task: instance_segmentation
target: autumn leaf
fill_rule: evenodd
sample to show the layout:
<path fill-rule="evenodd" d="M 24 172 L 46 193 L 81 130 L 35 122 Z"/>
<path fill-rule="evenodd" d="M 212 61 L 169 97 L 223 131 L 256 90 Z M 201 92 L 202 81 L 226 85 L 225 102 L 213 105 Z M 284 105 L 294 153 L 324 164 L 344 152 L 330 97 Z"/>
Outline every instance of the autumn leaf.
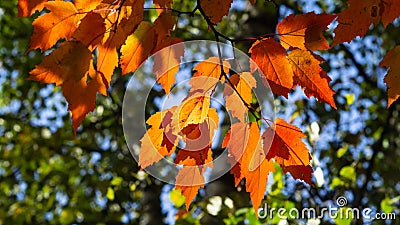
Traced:
<path fill-rule="evenodd" d="M 165 38 L 170 36 L 170 30 L 173 28 L 177 21 L 176 17 L 172 15 L 171 11 L 166 11 L 162 13 L 161 13 L 155 21 L 154 24 L 154 30 L 157 38 L 156 39 L 156 49 L 155 47 L 152 53 L 154 53 L 165 47 L 167 47 L 165 44 L 164 40 Z M 173 38 L 176 39 L 180 39 L 178 38 Z"/>
<path fill-rule="evenodd" d="M 241 158 L 235 159 L 235 156 L 231 154 L 228 154 L 227 161 L 231 166 L 230 171 L 230 172 L 234 177 L 235 182 L 235 186 L 239 186 L 238 185 L 243 178 L 241 171 L 241 166 L 240 164 Z M 230 129 L 226 134 L 223 140 L 221 148 L 225 148 L 227 147 L 229 142 L 230 142 L 231 133 L 232 129 Z"/>
<path fill-rule="evenodd" d="M 44 6 L 44 2 L 45 3 L 49 0 L 18 0 L 18 17 L 26 17 L 32 15 L 35 11 L 39 11 L 43 10 Z"/>
<path fill-rule="evenodd" d="M 97 8 L 97 6 L 104 0 L 74 0 L 74 3 L 79 12 L 89 12 Z"/>
<path fill-rule="evenodd" d="M 330 78 L 326 73 L 320 66 L 322 58 L 315 56 L 308 51 L 296 49 L 289 53 L 288 58 L 293 70 L 294 74 L 294 84 L 299 85 L 303 88 L 306 95 L 308 97 L 314 96 L 318 101 L 322 101 L 326 102 L 336 109 L 336 106 L 333 97 L 335 93 L 329 86 Z"/>
<path fill-rule="evenodd" d="M 54 45 L 59 39 L 64 38 L 68 40 L 71 37 L 78 26 L 78 22 L 83 18 L 84 14 L 80 14 L 75 7 L 73 3 L 69 2 L 59 1 L 52 1 L 44 4 L 45 7 L 51 11 L 51 12 L 44 14 L 36 19 L 33 23 L 34 29 L 28 49 L 28 51 L 38 48 L 43 51 L 48 49 Z"/>
<path fill-rule="evenodd" d="M 226 99 L 226 104 L 225 102 L 226 109 L 231 111 L 233 117 L 237 118 L 241 121 L 245 121 L 245 116 L 248 111 L 248 107 L 252 102 L 253 96 L 252 89 L 256 87 L 256 81 L 250 72 L 244 72 L 240 74 L 234 74 L 229 78 L 230 82 L 225 87 L 224 91 L 224 95 Z M 231 83 L 233 86 L 232 88 Z"/>
<path fill-rule="evenodd" d="M 157 83 L 161 84 L 167 95 L 169 96 L 170 91 L 172 86 L 175 82 L 175 74 L 179 71 L 179 67 L 181 62 L 181 59 L 184 55 L 184 46 L 181 39 L 177 38 L 170 37 L 166 37 L 161 40 L 160 46 L 159 46 L 162 50 L 157 53 L 154 58 L 153 72 L 157 75 Z"/>
<path fill-rule="evenodd" d="M 178 107 L 174 115 L 172 123 L 173 128 L 173 132 L 178 135 L 182 135 L 182 130 L 186 127 L 191 124 L 199 124 L 206 120 L 209 120 L 211 114 L 215 115 L 212 108 L 210 110 L 210 100 L 211 100 L 209 95 L 204 95 L 198 92 L 194 92 L 189 95 L 183 101 Z M 217 119 L 213 118 L 214 121 L 218 121 Z"/>
<path fill-rule="evenodd" d="M 81 20 L 79 25 L 72 37 L 73 38 L 80 41 L 81 42 L 85 45 L 87 46 L 91 46 L 92 50 L 96 45 L 100 43 L 106 30 L 104 18 L 99 14 L 91 12 L 92 13 L 89 13 Z"/>
<path fill-rule="evenodd" d="M 283 19 L 277 26 L 277 28 L 282 46 L 287 49 L 294 47 L 306 50 L 308 49 L 312 51 L 329 49 L 329 45 L 323 35 L 323 31 L 327 29 L 327 27 L 336 17 L 336 15 L 324 14 L 316 14 L 313 12 L 308 13 L 295 16 L 292 14 Z"/>
<path fill-rule="evenodd" d="M 141 140 L 141 150 L 139 154 L 139 165 L 141 168 L 145 168 L 162 159 L 164 156 L 172 154 L 175 149 L 178 142 L 178 137 L 172 133 L 171 126 L 172 119 L 173 113 L 176 109 L 176 107 L 173 107 L 170 109 L 159 112 L 151 116 L 146 122 L 147 124 L 151 126 Z"/>
<path fill-rule="evenodd" d="M 306 146 L 301 139 L 306 137 L 299 128 L 287 123 L 282 119 L 278 118 L 273 125 L 266 130 L 261 137 L 264 139 L 263 148 L 267 159 L 274 159 L 282 168 L 284 172 L 290 172 L 295 179 L 300 179 L 310 184 L 311 184 L 311 179 L 312 169 L 310 165 L 311 156 Z"/>
<path fill-rule="evenodd" d="M 121 48 L 122 55 L 120 59 L 122 71 L 122 74 L 126 74 L 130 72 L 134 72 L 148 57 L 151 51 L 154 47 L 155 34 L 152 26 L 147 22 L 141 22 L 133 34 L 128 37 L 125 43 Z"/>
<path fill-rule="evenodd" d="M 400 56 L 400 46 L 396 46 L 396 47 L 390 50 L 383 59 L 378 66 L 382 66 L 390 68 L 389 69 L 387 75 L 385 76 L 384 81 L 387 85 L 388 89 L 388 109 L 400 96 L 400 66 L 399 62 Z"/>
<path fill-rule="evenodd" d="M 385 27 L 386 27 L 396 19 L 400 14 L 400 5 L 398 1 L 396 0 L 382 0 L 379 6 L 381 7 L 379 9 L 381 13 L 382 9 L 383 9 L 382 15 L 382 19 L 381 19 L 384 26 Z"/>
<path fill-rule="evenodd" d="M 191 92 L 202 90 L 203 93 L 205 93 L 213 91 L 215 87 L 220 80 L 224 82 L 224 77 L 220 75 L 222 75 L 221 65 L 220 62 L 221 62 L 219 57 L 211 57 L 203 61 L 202 61 L 195 66 L 193 70 L 194 72 L 193 76 L 188 83 L 192 85 Z M 222 60 L 224 74 L 228 74 L 230 68 L 230 64 L 226 61 Z"/>
<path fill-rule="evenodd" d="M 221 21 L 224 16 L 228 15 L 229 10 L 233 1 L 234 0 L 200 0 L 200 5 L 204 12 L 211 22 L 211 23 L 216 24 Z"/>
<path fill-rule="evenodd" d="M 180 169 L 176 177 L 176 181 L 175 190 L 181 190 L 182 195 L 185 196 L 186 210 L 188 210 L 191 202 L 193 201 L 198 192 L 199 188 L 204 187 L 205 180 L 203 175 L 205 167 L 201 166 L 197 166 L 196 161 L 191 158 L 187 158 L 181 163 L 185 165 Z"/>
<path fill-rule="evenodd" d="M 228 153 L 233 157 L 236 162 L 240 161 L 241 158 L 245 150 L 247 145 L 249 144 L 249 140 L 250 132 L 249 125 L 243 122 L 239 122 L 231 125 L 231 128 L 225 137 L 223 146 L 225 146 L 229 149 Z"/>
<path fill-rule="evenodd" d="M 260 133 L 259 128 L 257 122 L 250 123 L 249 133 L 250 132 L 249 140 L 243 155 L 240 162 L 241 171 L 242 175 L 246 180 L 246 191 L 250 192 L 250 196 L 255 212 L 258 212 L 258 208 L 261 202 L 264 197 L 268 178 L 268 174 L 275 171 L 273 160 L 267 159 L 262 147 Z"/>
<path fill-rule="evenodd" d="M 249 51 L 251 58 L 256 64 L 252 63 L 250 64 L 252 74 L 257 69 L 257 65 L 261 71 L 263 75 L 267 80 L 270 87 L 273 93 L 288 97 L 288 94 L 293 85 L 293 72 L 287 58 L 287 54 L 285 49 L 278 43 L 271 38 L 264 38 L 264 39 L 256 41 L 252 46 Z"/>
<path fill-rule="evenodd" d="M 77 129 L 80 125 L 84 119 L 87 113 L 93 111 L 96 105 L 96 93 L 100 91 L 103 85 L 101 76 L 94 70 L 92 62 L 88 63 L 90 67 L 85 76 L 84 76 L 78 81 L 71 79 L 67 81 L 62 84 L 63 95 L 64 95 L 68 103 L 68 108 L 71 112 L 72 116 L 72 124 L 74 129 L 74 133 L 76 133 Z M 91 79 L 88 83 L 87 81 L 88 75 Z"/>
<path fill-rule="evenodd" d="M 89 67 L 92 56 L 91 52 L 81 42 L 75 41 L 71 41 L 67 42 L 63 42 L 60 47 L 56 49 L 47 56 L 45 57 L 43 61 L 32 70 L 28 79 L 42 82 L 47 83 L 54 83 L 57 85 L 59 85 L 66 81 L 73 80 L 76 82 L 81 80 L 89 69 Z"/>
<path fill-rule="evenodd" d="M 396 18 L 400 15 L 400 6 L 396 0 L 348 0 L 349 7 L 347 8 L 338 15 L 338 25 L 334 31 L 335 35 L 333 43 L 333 46 L 345 42 L 349 42 L 358 36 L 363 37 L 369 29 L 371 24 L 377 25 L 381 21 L 385 27 L 389 24 Z"/>
<path fill-rule="evenodd" d="M 125 5 L 121 7 L 119 16 L 109 10 L 101 11 L 103 7 L 107 8 L 112 7 L 120 7 L 112 5 L 114 1 L 106 2 L 104 1 L 97 7 L 102 13 L 103 18 L 105 18 L 106 32 L 103 37 L 101 42 L 98 46 L 97 69 L 102 75 L 105 82 L 105 86 L 108 88 L 114 70 L 118 65 L 119 59 L 117 50 L 127 41 L 128 36 L 132 34 L 141 22 L 143 19 L 143 0 L 136 1 L 126 1 Z"/>

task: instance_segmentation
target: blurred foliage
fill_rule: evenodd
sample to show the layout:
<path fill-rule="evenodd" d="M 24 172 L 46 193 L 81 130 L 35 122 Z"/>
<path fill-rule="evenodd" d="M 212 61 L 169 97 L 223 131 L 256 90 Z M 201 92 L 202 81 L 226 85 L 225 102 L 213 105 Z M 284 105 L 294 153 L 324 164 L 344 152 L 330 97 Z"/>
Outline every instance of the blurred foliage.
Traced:
<path fill-rule="evenodd" d="M 36 51 L 24 54 L 32 30 L 31 19 L 17 18 L 17 1 L 0 1 L 0 224 L 160 224 L 167 223 L 186 224 L 259 224 L 263 222 L 274 224 L 283 223 L 278 216 L 257 220 L 243 184 L 234 189 L 232 177 L 228 174 L 209 184 L 196 199 L 189 212 L 185 212 L 181 193 L 170 192 L 171 186 L 156 180 L 139 170 L 125 143 L 121 122 L 121 104 L 128 76 L 115 76 L 109 91 L 110 97 L 98 96 L 98 104 L 95 110 L 86 119 L 74 138 L 66 103 L 60 92 L 60 88 L 26 80 L 29 72 L 41 60 L 42 54 Z M 365 38 L 353 41 L 351 45 L 341 45 L 321 54 L 329 61 L 324 66 L 333 78 L 331 85 L 336 92 L 335 98 L 338 107 L 336 111 L 325 105 L 307 99 L 295 90 L 288 99 L 276 98 L 277 112 L 307 132 L 308 136 L 307 142 L 312 148 L 315 187 L 310 187 L 277 170 L 268 186 L 268 194 L 262 203 L 270 208 L 301 209 L 306 207 L 317 208 L 335 206 L 337 196 L 345 196 L 348 200 L 346 207 L 362 209 L 369 207 L 376 212 L 397 213 L 396 220 L 374 220 L 371 224 L 397 224 L 400 210 L 400 123 L 399 119 L 400 103 L 386 110 L 386 88 L 383 82 L 384 69 L 377 67 L 379 61 L 389 49 L 399 44 L 400 20 L 396 21 L 385 30 L 379 25 L 370 30 Z M 344 1 L 303 1 L 277 0 L 277 8 L 269 1 L 258 0 L 255 8 L 251 8 L 246 0 L 234 0 L 237 5 L 217 28 L 223 33 L 232 37 L 253 37 L 260 34 L 272 32 L 278 20 L 290 13 L 300 13 L 311 10 L 339 13 L 345 6 Z M 214 39 L 202 18 L 197 14 L 192 17 L 183 14 L 180 18 L 174 35 L 188 39 Z M 326 217 L 320 220 L 288 219 L 289 224 L 304 222 L 308 224 L 362 224 L 369 221 L 330 219 Z M 194 6 L 194 1 L 176 1 L 174 8 L 189 12 Z M 150 101 L 147 111 L 151 113 L 159 109 Z M 247 50 L 251 43 L 238 43 L 236 47 Z M 154 99 L 163 93 L 152 92 L 149 99 Z M 150 9 L 147 13 L 148 18 L 154 18 Z"/>

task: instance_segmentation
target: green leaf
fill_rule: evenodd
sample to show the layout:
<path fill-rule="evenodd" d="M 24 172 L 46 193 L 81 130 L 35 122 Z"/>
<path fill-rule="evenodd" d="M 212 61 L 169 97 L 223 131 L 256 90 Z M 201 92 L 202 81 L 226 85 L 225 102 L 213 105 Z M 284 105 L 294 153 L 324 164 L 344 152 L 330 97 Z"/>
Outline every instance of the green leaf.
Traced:
<path fill-rule="evenodd" d="M 349 208 L 347 207 L 343 207 L 338 210 L 338 211 L 335 218 L 334 219 L 335 224 L 340 225 L 350 225 L 352 221 L 353 218 L 355 218 L 355 215 L 353 215 L 353 211 Z"/>
<path fill-rule="evenodd" d="M 111 184 L 111 185 L 118 186 L 122 183 L 123 179 L 122 177 L 116 177 L 112 179 Z"/>
<path fill-rule="evenodd" d="M 170 199 L 173 204 L 174 204 L 174 206 L 178 208 L 182 206 L 185 202 L 185 197 L 181 194 L 181 190 L 177 190 L 175 189 L 170 191 Z"/>
<path fill-rule="evenodd" d="M 60 223 L 63 224 L 72 224 L 70 223 L 74 222 L 75 218 L 74 213 L 69 209 L 63 209 L 60 215 Z"/>
<path fill-rule="evenodd" d="M 356 175 L 355 168 L 352 166 L 346 166 L 341 169 L 339 174 L 344 178 L 348 179 L 353 182 L 356 180 Z"/>
<path fill-rule="evenodd" d="M 113 201 L 111 200 L 114 200 L 115 196 L 114 191 L 110 186 L 107 190 L 107 192 L 106 196 L 109 200 Z"/>
<path fill-rule="evenodd" d="M 389 213 L 393 212 L 394 208 L 392 205 L 393 204 L 392 200 L 388 197 L 386 197 L 386 198 L 382 200 L 380 204 L 381 208 L 384 213 Z"/>
<path fill-rule="evenodd" d="M 349 148 L 347 144 L 345 147 L 340 148 L 337 152 L 337 157 L 340 158 L 347 152 Z"/>

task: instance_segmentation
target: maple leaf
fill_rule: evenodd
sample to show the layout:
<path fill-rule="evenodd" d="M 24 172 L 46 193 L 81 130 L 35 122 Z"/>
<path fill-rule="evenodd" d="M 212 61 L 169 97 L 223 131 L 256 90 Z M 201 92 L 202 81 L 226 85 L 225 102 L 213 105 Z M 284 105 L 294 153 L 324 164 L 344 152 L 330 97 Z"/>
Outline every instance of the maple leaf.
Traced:
<path fill-rule="evenodd" d="M 358 36 L 363 37 L 369 29 L 371 24 L 377 25 L 381 20 L 384 26 L 385 27 L 400 15 L 400 6 L 396 0 L 348 0 L 349 7 L 347 8 L 338 15 L 338 20 L 339 24 L 334 31 L 335 35 L 333 43 L 333 46 L 345 42 L 349 42 Z"/>
<path fill-rule="evenodd" d="M 114 5 L 114 1 L 104 1 L 96 8 L 103 13 L 102 14 L 103 18 L 105 18 L 106 32 L 103 37 L 101 42 L 98 46 L 97 69 L 102 75 L 105 82 L 105 86 L 108 88 L 114 70 L 118 65 L 118 54 L 117 49 L 121 47 L 126 41 L 129 35 L 133 33 L 143 19 L 143 0 L 133 1 L 126 1 L 123 6 Z M 118 15 L 114 13 L 109 13 L 113 11 L 109 11 L 113 7 L 120 12 Z M 106 8 L 109 10 L 100 10 Z"/>
<path fill-rule="evenodd" d="M 74 4 L 70 2 L 58 1 L 52 1 L 44 4 L 45 7 L 51 11 L 50 13 L 46 13 L 34 20 L 33 24 L 34 28 L 33 33 L 31 37 L 30 43 L 27 51 L 38 48 L 43 51 L 48 49 L 54 45 L 59 39 L 64 38 L 69 39 L 72 35 L 76 29 L 79 21 L 83 18 L 84 14 L 79 13 Z"/>
<path fill-rule="evenodd" d="M 170 6 L 173 2 L 173 0 L 153 0 L 153 3 L 156 4 L 157 4 L 164 7 Z"/>
<path fill-rule="evenodd" d="M 228 153 L 227 162 L 231 165 L 230 172 L 234 177 L 235 182 L 235 186 L 239 186 L 238 185 L 243 178 L 241 171 L 241 167 L 240 163 L 241 159 L 239 156 L 239 159 L 235 159 L 234 155 Z M 224 148 L 228 147 L 228 145 L 230 141 L 231 133 L 231 128 L 226 134 L 223 140 L 222 145 L 221 147 Z M 229 148 L 228 150 L 230 150 Z"/>
<path fill-rule="evenodd" d="M 268 82 L 269 87 L 270 86 L 273 93 L 288 97 L 288 94 L 293 85 L 293 72 L 287 58 L 287 54 L 285 49 L 278 43 L 271 38 L 265 38 L 261 40 L 257 40 L 252 46 L 249 51 L 251 58 L 256 64 L 252 63 L 250 64 L 251 72 L 254 72 L 258 66 L 261 71 Z"/>
<path fill-rule="evenodd" d="M 176 182 L 175 189 L 180 190 L 183 196 L 185 196 L 186 210 L 190 209 L 189 208 L 190 204 L 198 193 L 199 188 L 204 187 L 205 180 L 203 174 L 206 168 L 202 166 L 197 166 L 196 161 L 191 158 L 187 158 L 181 163 L 185 165 L 178 172 L 176 178 Z"/>
<path fill-rule="evenodd" d="M 89 12 L 97 8 L 97 6 L 104 0 L 74 0 L 74 4 L 78 10 L 79 11 Z"/>
<path fill-rule="evenodd" d="M 273 160 L 267 159 L 262 147 L 260 133 L 257 121 L 250 124 L 249 130 L 250 134 L 249 138 L 248 143 L 245 150 L 240 162 L 241 172 L 242 176 L 246 179 L 246 191 L 250 193 L 250 197 L 252 201 L 255 212 L 258 212 L 258 208 L 261 203 L 261 201 L 264 197 L 268 178 L 268 174 L 275 171 Z"/>
<path fill-rule="evenodd" d="M 154 30 L 157 37 L 156 40 L 156 49 L 155 47 L 152 53 L 154 53 L 165 47 L 166 47 L 165 42 L 163 41 L 166 37 L 170 36 L 170 30 L 173 28 L 177 21 L 175 16 L 172 15 L 171 11 L 166 11 L 161 13 L 155 21 L 154 24 Z M 174 38 L 177 39 L 179 38 Z"/>
<path fill-rule="evenodd" d="M 217 129 L 219 120 L 218 115 L 215 109 L 210 107 L 210 95 L 203 95 L 197 92 L 189 94 L 178 107 L 173 116 L 172 125 L 173 133 L 177 135 L 184 136 L 185 128 L 193 124 L 197 125 L 202 123 L 206 121 L 212 131 L 211 127 L 212 128 Z M 210 134 L 213 135 L 213 133 Z"/>
<path fill-rule="evenodd" d="M 264 143 L 263 148 L 267 159 L 271 159 L 274 158 L 277 163 L 281 166 L 284 172 L 290 172 L 295 179 L 300 179 L 310 184 L 311 184 L 311 179 L 312 169 L 310 165 L 311 156 L 306 146 L 301 139 L 306 137 L 299 128 L 287 123 L 282 119 L 278 118 L 272 126 L 266 129 L 262 136 Z"/>
<path fill-rule="evenodd" d="M 184 46 L 181 39 L 172 37 L 166 37 L 161 40 L 158 47 L 163 49 L 157 53 L 154 58 L 153 72 L 157 75 L 157 82 L 160 83 L 168 96 L 172 86 L 175 82 L 175 75 L 179 70 L 181 56 L 182 58 L 184 54 Z"/>
<path fill-rule="evenodd" d="M 203 61 L 202 61 L 195 66 L 193 70 L 194 72 L 193 76 L 189 82 L 192 86 L 190 92 L 202 90 L 203 94 L 214 90 L 215 87 L 220 80 L 224 82 L 224 77 L 220 75 L 222 75 L 221 65 L 220 63 L 221 61 L 219 57 L 211 57 Z M 230 68 L 230 64 L 222 59 L 223 69 L 224 73 L 227 74 Z"/>
<path fill-rule="evenodd" d="M 277 30 L 280 36 L 280 40 L 284 48 L 288 49 L 294 47 L 306 50 L 308 49 L 312 51 L 329 49 L 329 45 L 323 35 L 323 31 L 327 29 L 327 27 L 336 17 L 336 15 L 324 14 L 316 14 L 313 12 L 308 13 L 295 16 L 292 14 L 283 19 L 277 26 Z"/>
<path fill-rule="evenodd" d="M 44 60 L 31 71 L 28 79 L 42 82 L 47 83 L 55 83 L 57 86 L 68 80 L 80 81 L 89 69 L 89 67 L 92 56 L 91 52 L 81 42 L 75 41 L 70 41 L 68 42 L 63 42 L 60 47 L 56 49 L 44 58 Z"/>
<path fill-rule="evenodd" d="M 389 70 L 387 74 L 384 79 L 384 81 L 387 85 L 388 89 L 388 108 L 390 107 L 392 103 L 396 101 L 400 96 L 400 66 L 399 62 L 400 56 L 400 46 L 396 46 L 396 47 L 390 50 L 383 59 L 380 63 L 379 66 L 389 67 Z"/>
<path fill-rule="evenodd" d="M 35 11 L 39 11 L 43 10 L 44 6 L 44 2 L 45 3 L 49 0 L 18 0 L 18 17 L 26 17 L 32 15 Z"/>
<path fill-rule="evenodd" d="M 329 86 L 330 78 L 326 73 L 320 66 L 321 60 L 323 60 L 322 57 L 318 57 L 308 51 L 303 50 L 299 49 L 296 49 L 289 53 L 288 58 L 293 70 L 294 74 L 294 84 L 299 85 L 303 88 L 306 95 L 308 97 L 314 96 L 320 101 L 326 102 L 336 109 L 336 106 L 333 97 L 335 93 Z"/>
<path fill-rule="evenodd" d="M 98 44 L 101 42 L 103 36 L 106 31 L 105 23 L 104 20 L 101 15 L 96 13 L 90 12 L 81 20 L 79 25 L 78 27 L 72 36 L 72 38 L 78 40 L 87 46 L 91 46 L 92 49 Z"/>
<path fill-rule="evenodd" d="M 100 91 L 103 84 L 101 76 L 96 72 L 91 61 L 89 62 L 90 67 L 86 74 L 78 81 L 71 79 L 67 81 L 62 84 L 63 95 L 64 95 L 68 103 L 68 108 L 71 112 L 72 116 L 72 123 L 74 130 L 75 135 L 77 130 L 80 125 L 84 119 L 87 113 L 93 111 L 96 105 L 96 93 Z M 88 83 L 87 80 L 88 76 L 92 78 Z"/>
<path fill-rule="evenodd" d="M 232 116 L 237 118 L 241 121 L 244 121 L 246 113 L 248 112 L 247 106 L 251 104 L 253 97 L 252 92 L 252 88 L 256 88 L 256 81 L 252 74 L 248 72 L 244 72 L 240 74 L 234 74 L 229 78 L 230 82 L 228 86 L 225 86 L 224 93 L 225 98 L 226 96 L 226 109 L 232 111 Z M 234 87 L 229 87 L 231 83 Z M 244 105 L 243 103 L 244 100 Z"/>
<path fill-rule="evenodd" d="M 224 16 L 228 15 L 229 10 L 233 1 L 234 0 L 200 0 L 200 5 L 203 10 L 205 14 L 213 24 L 216 24 L 221 21 Z"/>
<path fill-rule="evenodd" d="M 122 55 L 120 61 L 121 62 L 122 74 L 126 74 L 130 72 L 134 72 L 148 57 L 150 53 L 154 47 L 155 34 L 152 26 L 147 22 L 142 21 L 139 25 L 133 34 L 128 37 L 125 43 L 121 48 Z"/>
<path fill-rule="evenodd" d="M 139 154 L 139 165 L 141 168 L 145 168 L 162 159 L 164 156 L 172 154 L 175 149 L 178 142 L 178 137 L 172 133 L 171 124 L 173 113 L 176 109 L 176 107 L 171 107 L 173 108 L 159 112 L 158 112 L 150 117 L 146 122 L 147 124 L 151 126 L 141 140 L 141 150 Z"/>

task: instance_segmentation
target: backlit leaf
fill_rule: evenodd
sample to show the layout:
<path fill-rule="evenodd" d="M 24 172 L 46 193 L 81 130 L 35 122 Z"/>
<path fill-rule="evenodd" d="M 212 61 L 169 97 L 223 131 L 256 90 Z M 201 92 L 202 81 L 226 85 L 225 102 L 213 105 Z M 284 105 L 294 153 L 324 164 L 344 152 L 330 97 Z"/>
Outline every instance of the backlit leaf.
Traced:
<path fill-rule="evenodd" d="M 293 72 L 287 58 L 287 54 L 285 49 L 278 43 L 271 38 L 266 38 L 261 40 L 256 41 L 252 46 L 249 51 L 251 58 L 257 65 L 253 63 L 250 64 L 251 68 L 251 72 L 254 72 L 258 67 L 268 82 L 268 84 L 271 88 L 272 92 L 287 97 L 289 92 L 293 85 Z"/>
<path fill-rule="evenodd" d="M 318 57 L 307 51 L 298 49 L 296 49 L 289 53 L 288 58 L 293 70 L 294 74 L 294 84 L 302 87 L 307 97 L 314 96 L 318 101 L 322 101 L 326 102 L 336 109 L 336 106 L 333 97 L 335 93 L 329 86 L 330 78 L 326 73 L 320 66 L 322 58 Z"/>
<path fill-rule="evenodd" d="M 311 156 L 306 146 L 301 139 L 306 137 L 299 128 L 287 123 L 282 119 L 278 118 L 272 127 L 270 127 L 263 133 L 262 137 L 264 141 L 264 146 L 263 148 L 267 159 L 271 159 L 274 158 L 277 163 L 281 166 L 284 172 L 290 172 L 295 179 L 300 179 L 310 184 L 311 184 L 311 179 L 312 169 L 310 165 Z"/>
<path fill-rule="evenodd" d="M 288 16 L 282 21 L 278 24 L 277 28 L 282 46 L 288 49 L 291 47 L 296 47 L 304 50 L 308 49 L 313 51 L 318 50 L 324 50 L 329 48 L 329 45 L 324 37 L 322 32 L 327 29 L 327 27 L 336 17 L 336 15 L 324 14 L 316 14 L 313 12 L 308 13 L 295 16 L 292 14 Z"/>
<path fill-rule="evenodd" d="M 396 46 L 396 47 L 390 50 L 383 59 L 380 63 L 379 66 L 383 66 L 389 68 L 388 72 L 384 79 L 384 81 L 387 85 L 388 89 L 388 107 L 400 97 L 400 66 L 399 62 L 400 58 L 400 46 Z"/>

